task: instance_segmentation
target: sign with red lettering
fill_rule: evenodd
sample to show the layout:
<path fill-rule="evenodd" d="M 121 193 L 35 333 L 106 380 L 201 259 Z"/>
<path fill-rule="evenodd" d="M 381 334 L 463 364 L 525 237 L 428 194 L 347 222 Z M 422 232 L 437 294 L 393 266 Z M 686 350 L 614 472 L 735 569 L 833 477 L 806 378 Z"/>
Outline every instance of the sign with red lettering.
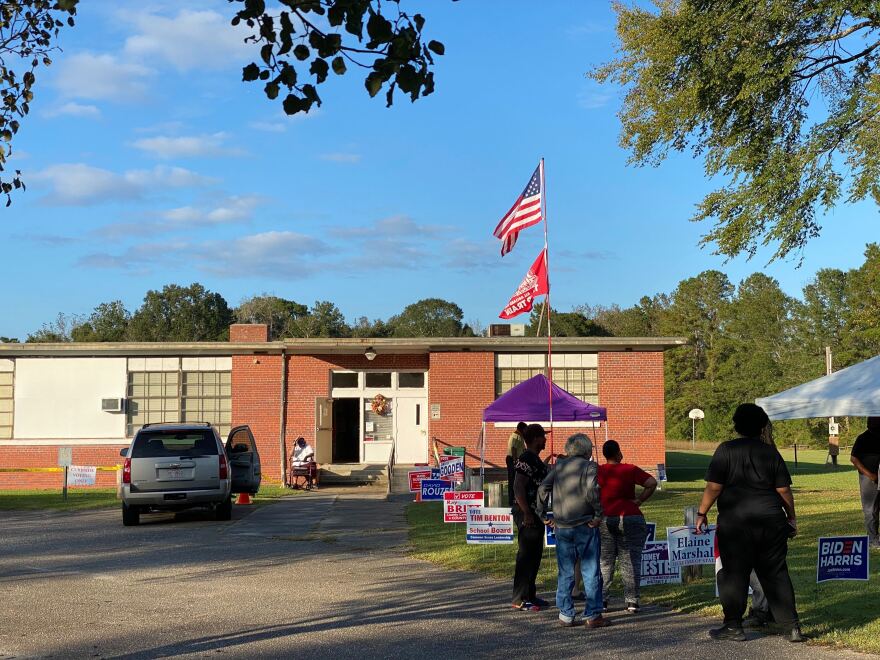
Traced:
<path fill-rule="evenodd" d="M 466 540 L 467 544 L 510 544 L 514 543 L 513 522 L 512 515 L 509 508 L 495 507 L 491 508 L 479 507 L 467 507 L 467 519 Z"/>
<path fill-rule="evenodd" d="M 463 482 L 464 478 L 465 462 L 465 458 L 458 456 L 440 456 L 440 479 L 457 483 Z"/>
<path fill-rule="evenodd" d="M 463 523 L 467 522 L 467 511 L 469 507 L 477 506 L 482 507 L 484 502 L 484 495 L 483 491 L 460 491 L 456 492 L 446 492 L 443 497 L 444 501 L 444 523 Z"/>

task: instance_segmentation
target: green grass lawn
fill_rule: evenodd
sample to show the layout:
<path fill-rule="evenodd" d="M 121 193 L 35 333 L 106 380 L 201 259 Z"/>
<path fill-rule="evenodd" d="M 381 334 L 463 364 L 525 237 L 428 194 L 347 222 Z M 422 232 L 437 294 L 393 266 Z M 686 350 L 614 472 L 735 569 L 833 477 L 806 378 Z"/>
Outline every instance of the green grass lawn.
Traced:
<path fill-rule="evenodd" d="M 790 543 L 788 560 L 804 631 L 821 643 L 880 653 L 880 577 L 876 568 L 880 554 L 871 552 L 871 579 L 868 583 L 836 581 L 815 585 L 818 536 L 855 535 L 864 534 L 856 473 L 845 456 L 841 456 L 839 468 L 824 465 L 825 452 L 816 450 L 798 450 L 799 465 L 795 469 L 792 450 L 781 450 L 792 474 L 800 535 Z M 410 525 L 410 538 L 415 556 L 453 568 L 483 572 L 507 580 L 511 579 L 516 545 L 466 546 L 462 525 L 443 525 L 440 505 L 435 503 L 411 504 L 407 512 Z M 665 539 L 665 527 L 683 524 L 684 507 L 698 504 L 704 486 L 703 477 L 711 452 L 669 451 L 666 456 L 670 480 L 643 508 L 647 520 L 657 522 L 657 539 Z M 703 579 L 684 585 L 657 585 L 642 588 L 643 601 L 667 605 L 677 610 L 719 617 L 722 609 L 714 595 L 714 569 L 706 566 Z M 555 591 L 556 563 L 551 551 L 546 551 L 539 578 L 545 591 Z M 710 519 L 715 520 L 714 507 Z"/>
<path fill-rule="evenodd" d="M 72 511 L 120 506 L 120 502 L 116 497 L 116 488 L 69 488 L 67 501 L 62 498 L 61 489 L 57 489 L 0 490 L 0 510 L 39 510 L 43 509 Z M 255 506 L 268 504 L 282 496 L 298 494 L 304 491 L 287 489 L 277 484 L 262 484 L 257 496 L 251 497 Z"/>

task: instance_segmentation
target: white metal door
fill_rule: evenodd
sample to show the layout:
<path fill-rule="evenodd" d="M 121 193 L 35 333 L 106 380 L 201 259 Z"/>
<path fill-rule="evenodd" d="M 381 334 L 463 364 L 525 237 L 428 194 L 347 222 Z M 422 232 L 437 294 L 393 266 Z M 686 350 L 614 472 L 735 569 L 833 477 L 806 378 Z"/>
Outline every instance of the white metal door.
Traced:
<path fill-rule="evenodd" d="M 394 402 L 395 430 L 395 442 L 396 462 L 404 464 L 426 463 L 428 459 L 427 416 L 427 398 L 407 398 L 397 397 Z"/>

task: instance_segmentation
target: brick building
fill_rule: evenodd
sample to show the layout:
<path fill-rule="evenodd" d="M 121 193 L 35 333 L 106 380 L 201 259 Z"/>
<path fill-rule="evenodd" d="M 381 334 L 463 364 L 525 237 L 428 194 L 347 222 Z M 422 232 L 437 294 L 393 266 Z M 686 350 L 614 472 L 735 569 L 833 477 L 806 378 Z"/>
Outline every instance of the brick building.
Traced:
<path fill-rule="evenodd" d="M 58 474 L 23 470 L 56 466 L 59 446 L 72 446 L 74 464 L 112 467 L 119 462 L 119 451 L 143 423 L 169 421 L 210 421 L 224 433 L 237 424 L 249 424 L 258 440 L 265 481 L 279 481 L 294 440 L 301 435 L 315 446 L 319 462 L 328 467 L 335 464 L 384 465 L 393 446 L 399 464 L 425 463 L 435 447 L 466 446 L 469 466 L 478 463 L 482 409 L 511 387 L 546 369 L 546 340 L 524 337 L 389 339 L 296 339 L 269 342 L 265 325 L 232 325 L 229 342 L 87 344 L 0 344 L 0 487 L 57 487 Z M 665 460 L 663 350 L 686 343 L 682 338 L 587 338 L 554 338 L 553 381 L 582 399 L 608 408 L 608 423 L 582 422 L 553 427 L 557 452 L 569 434 L 581 429 L 601 442 L 606 436 L 619 441 L 628 460 L 650 468 Z M 487 467 L 503 467 L 507 439 L 513 424 L 488 424 L 486 457 Z M 379 393 L 389 401 L 385 414 L 375 414 L 370 403 Z M 115 484 L 114 472 L 99 471 L 98 484 Z"/>

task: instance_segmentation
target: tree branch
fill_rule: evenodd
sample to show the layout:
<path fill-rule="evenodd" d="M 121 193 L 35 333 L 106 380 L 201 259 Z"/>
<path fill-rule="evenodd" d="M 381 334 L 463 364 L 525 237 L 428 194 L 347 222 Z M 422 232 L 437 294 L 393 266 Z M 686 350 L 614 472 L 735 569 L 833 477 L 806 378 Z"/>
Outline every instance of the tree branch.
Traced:
<path fill-rule="evenodd" d="M 810 40 L 805 43 L 808 45 L 814 45 L 836 41 L 840 40 L 853 33 L 866 27 L 876 27 L 874 21 L 870 19 L 833 34 L 828 35 Z"/>
<path fill-rule="evenodd" d="M 812 78 L 826 70 L 833 67 L 851 62 L 866 56 L 876 49 L 880 44 L 880 39 L 862 51 L 847 58 L 842 58 L 837 55 L 833 55 L 823 58 L 818 58 L 814 63 L 793 72 L 796 80 L 803 80 Z M 818 69 L 805 75 L 800 75 L 816 63 L 831 60 L 832 60 Z"/>

